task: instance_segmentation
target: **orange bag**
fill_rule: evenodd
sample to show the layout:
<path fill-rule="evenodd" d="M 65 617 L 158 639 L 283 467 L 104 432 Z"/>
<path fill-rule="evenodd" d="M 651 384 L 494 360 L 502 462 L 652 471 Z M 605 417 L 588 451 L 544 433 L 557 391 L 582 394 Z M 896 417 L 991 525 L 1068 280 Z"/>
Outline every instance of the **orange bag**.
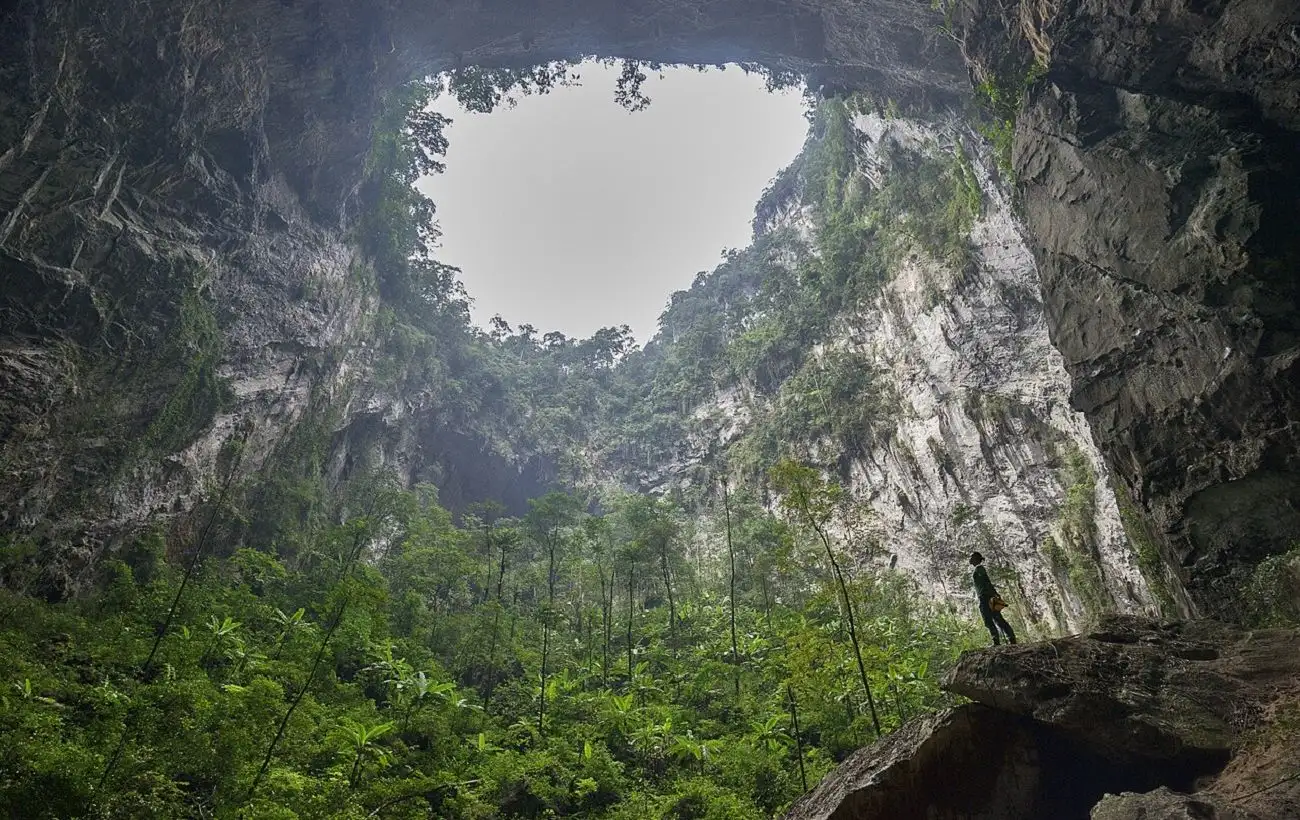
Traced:
<path fill-rule="evenodd" d="M 994 612 L 999 612 L 1006 608 L 1007 606 L 1006 602 L 999 596 L 995 596 L 990 599 L 989 604 L 990 609 Z"/>

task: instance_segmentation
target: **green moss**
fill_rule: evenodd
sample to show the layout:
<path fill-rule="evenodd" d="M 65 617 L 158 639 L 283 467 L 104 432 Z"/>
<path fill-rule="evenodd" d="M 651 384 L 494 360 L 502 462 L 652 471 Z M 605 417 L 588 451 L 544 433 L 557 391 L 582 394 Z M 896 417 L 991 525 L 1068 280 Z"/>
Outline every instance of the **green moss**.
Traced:
<path fill-rule="evenodd" d="M 1114 609 L 1114 601 L 1106 589 L 1096 549 L 1095 504 L 1096 476 L 1083 453 L 1077 446 L 1071 446 L 1065 453 L 1063 470 L 1066 489 L 1065 500 L 1060 509 L 1057 525 L 1061 540 L 1048 536 L 1042 550 L 1057 577 L 1064 579 L 1089 616 L 1094 618 Z"/>
<path fill-rule="evenodd" d="M 1256 566 L 1243 588 L 1244 614 L 1247 621 L 1260 626 L 1300 626 L 1300 542 L 1295 542 L 1288 552 L 1267 557 Z"/>
<path fill-rule="evenodd" d="M 983 113 L 978 129 L 992 145 L 995 158 L 1000 169 L 1010 178 L 1013 173 L 1012 151 L 1017 118 L 1029 89 L 1046 74 L 1047 67 L 1041 63 L 1035 62 L 1026 67 L 1009 69 L 990 73 L 988 78 L 976 86 L 976 96 Z"/>
<path fill-rule="evenodd" d="M 1175 617 L 1178 613 L 1178 608 L 1168 586 L 1166 565 L 1144 520 L 1124 487 L 1116 486 L 1115 496 L 1125 534 L 1134 549 L 1139 569 L 1156 599 L 1161 615 L 1165 617 Z"/>
<path fill-rule="evenodd" d="M 170 453 L 181 449 L 210 424 L 215 415 L 230 404 L 231 394 L 227 382 L 216 373 L 221 361 L 222 336 L 211 307 L 196 291 L 188 290 L 182 296 L 179 314 L 166 344 L 163 360 L 167 365 L 182 365 L 184 370 L 178 383 L 174 386 L 162 408 L 156 413 L 142 437 L 142 447 L 147 452 Z"/>
<path fill-rule="evenodd" d="M 1047 560 L 1048 564 L 1054 571 L 1058 571 L 1067 569 L 1069 564 L 1068 557 L 1054 536 L 1048 535 L 1044 540 L 1039 550 Z"/>
<path fill-rule="evenodd" d="M 888 158 L 889 168 L 885 181 L 867 206 L 865 218 L 891 239 L 894 253 L 888 258 L 892 266 L 902 252 L 922 251 L 958 269 L 964 269 L 973 258 L 969 238 L 972 227 L 983 211 L 983 194 L 968 156 L 959 148 L 950 154 L 897 150 Z"/>
<path fill-rule="evenodd" d="M 965 400 L 966 411 L 973 418 L 978 420 L 993 421 L 1010 416 L 1014 406 L 1019 406 L 1012 398 L 1001 394 L 972 391 Z"/>

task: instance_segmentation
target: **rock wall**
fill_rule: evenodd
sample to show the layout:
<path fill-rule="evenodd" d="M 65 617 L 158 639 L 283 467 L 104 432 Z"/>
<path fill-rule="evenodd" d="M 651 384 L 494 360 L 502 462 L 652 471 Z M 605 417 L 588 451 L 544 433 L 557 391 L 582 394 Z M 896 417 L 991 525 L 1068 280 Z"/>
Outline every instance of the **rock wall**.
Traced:
<path fill-rule="evenodd" d="M 378 420 L 418 416 L 419 404 L 364 387 L 349 401 L 341 387 L 364 383 L 367 295 L 349 242 L 372 126 L 382 94 L 421 72 L 477 65 L 520 65 L 593 53 L 666 61 L 754 60 L 779 71 L 808 71 L 821 88 L 872 88 L 916 108 L 939 112 L 968 100 L 962 58 L 981 84 L 1027 68 L 1037 58 L 1047 69 L 1015 126 L 1015 175 L 1045 298 L 1047 325 L 1074 381 L 1071 404 L 1084 412 L 1119 486 L 1153 523 L 1153 539 L 1171 573 L 1168 593 L 1180 609 L 1233 601 L 1229 588 L 1261 556 L 1286 548 L 1300 524 L 1296 299 L 1300 235 L 1294 231 L 1300 101 L 1300 9 L 1281 0 L 1154 1 L 1130 8 L 1104 0 L 943 3 L 950 27 L 924 2 L 730 2 L 699 4 L 691 15 L 669 2 L 392 3 L 250 0 L 192 3 L 18 0 L 0 10 L 8 36 L 0 45 L 0 401 L 0 527 L 58 541 L 84 560 L 107 543 L 94 529 L 188 507 L 219 472 L 217 455 L 229 429 L 252 436 L 252 464 L 304 416 L 308 395 L 343 408 L 332 433 L 349 442 L 339 457 L 366 449 L 356 437 Z M 970 445 L 987 437 L 989 420 L 947 407 L 930 431 Z M 385 427 L 377 457 L 419 474 L 404 445 L 444 429 L 426 420 L 419 435 Z M 950 500 L 936 461 L 899 485 Z M 1039 407 L 1033 423 L 1077 441 L 1069 411 Z M 1136 605 L 1144 596 L 1126 570 L 1104 585 Z M 983 513 L 1011 525 L 1011 496 Z M 1023 456 L 1007 450 L 1007 464 L 982 467 L 991 482 Z M 1027 525 L 1016 538 L 1026 552 L 1043 531 Z M 1032 426 L 1026 417 L 1006 424 L 1017 441 Z"/>
<path fill-rule="evenodd" d="M 1197 604 L 1211 612 L 1232 605 L 1232 586 L 1263 556 L 1286 549 L 1300 529 L 1300 462 L 1295 420 L 1300 409 L 1298 298 L 1300 294 L 1300 235 L 1295 229 L 1300 171 L 1300 9 L 1294 3 L 1250 0 L 1188 4 L 1174 0 L 1122 6 L 1100 0 L 1012 4 L 996 9 L 978 1 L 958 3 L 953 16 L 975 73 L 993 83 L 1036 59 L 1048 68 L 1015 126 L 1014 173 L 1040 266 L 1052 337 L 1075 381 L 1071 402 L 1085 413 L 1120 482 L 1148 513 L 1167 565 L 1184 574 Z"/>
<path fill-rule="evenodd" d="M 900 149 L 947 161 L 956 151 L 966 155 L 985 203 L 969 234 L 971 256 L 963 262 L 944 261 L 935 250 L 916 246 L 891 262 L 887 283 L 870 303 L 837 317 L 829 338 L 813 355 L 850 350 L 888 396 L 879 429 L 847 442 L 825 440 L 812 444 L 805 457 L 837 472 L 853 498 L 869 506 L 871 520 L 839 528 L 845 546 L 861 563 L 900 568 L 916 579 L 931 597 L 970 607 L 969 552 L 985 553 L 996 583 L 1012 607 L 1012 621 L 1033 634 L 1060 634 L 1077 629 L 1103 611 L 1176 611 L 1172 597 L 1160 602 L 1140 569 L 1137 551 L 1126 534 L 1107 468 L 1084 416 L 1070 407 L 1071 384 L 1061 358 L 1049 339 L 1047 316 L 1038 289 L 1038 268 L 1005 189 L 998 183 L 981 141 L 955 118 L 931 123 L 866 112 L 855 117 L 857 174 L 878 188 L 908 169 L 890 164 Z M 679 461 L 640 479 L 651 487 L 689 480 L 695 465 L 714 462 L 751 429 L 764 410 L 783 399 L 741 382 L 693 414 L 703 432 Z M 794 234 L 806 253 L 814 252 L 817 229 L 808 207 L 797 196 L 780 206 L 762 229 Z M 798 278 L 797 253 L 789 253 L 786 275 Z"/>
<path fill-rule="evenodd" d="M 1121 523 L 1109 475 L 1083 416 L 1069 406 L 1070 380 L 1048 336 L 1045 313 L 1037 291 L 1038 270 L 1005 192 L 999 188 L 976 141 L 958 127 L 930 128 L 869 115 L 858 118 L 867 163 L 890 142 L 904 141 L 930 151 L 970 150 L 986 208 L 971 232 L 975 263 L 960 271 L 919 253 L 901 263 L 872 310 L 847 319 L 844 342 L 867 352 L 893 385 L 902 403 L 889 442 L 855 461 L 852 476 L 855 493 L 872 501 L 888 550 L 898 556 L 898 564 L 928 581 L 934 594 L 964 599 L 969 596 L 967 553 L 981 549 L 1019 617 L 1050 632 L 1075 629 L 1103 609 L 1141 610 L 1154 604 Z"/>
<path fill-rule="evenodd" d="M 438 418 L 427 412 L 440 392 L 437 385 L 409 389 L 397 379 L 376 378 L 379 307 L 375 273 L 359 253 L 350 231 L 383 70 L 332 36 L 343 30 L 362 45 L 374 31 L 345 8 L 318 9 L 314 29 L 278 4 L 134 4 L 112 8 L 91 2 L 7 7 L 0 55 L 0 477 L 0 535 L 34 541 L 41 549 L 39 592 L 58 597 L 87 587 L 101 553 L 148 524 L 186 529 L 186 515 L 231 479 L 257 485 L 278 460 L 309 446 L 325 483 L 366 466 L 386 465 L 415 482 L 434 472 L 419 442 L 442 431 Z M 454 470 L 435 474 L 456 492 Z"/>
<path fill-rule="evenodd" d="M 229 445 L 243 441 L 242 471 L 255 471 L 305 415 L 348 400 L 341 393 L 366 357 L 360 338 L 375 304 L 356 254 L 337 227 L 322 226 L 268 155 L 265 54 L 251 34 L 210 9 L 163 11 L 141 3 L 99 17 L 92 6 L 73 5 L 18 9 L 6 18 L 6 31 L 22 33 L 0 46 L 0 146 L 0 386 L 0 528 L 45 544 L 43 591 L 61 595 L 86 583 L 95 558 L 115 537 L 154 519 L 174 517 L 213 492 L 231 466 Z"/>

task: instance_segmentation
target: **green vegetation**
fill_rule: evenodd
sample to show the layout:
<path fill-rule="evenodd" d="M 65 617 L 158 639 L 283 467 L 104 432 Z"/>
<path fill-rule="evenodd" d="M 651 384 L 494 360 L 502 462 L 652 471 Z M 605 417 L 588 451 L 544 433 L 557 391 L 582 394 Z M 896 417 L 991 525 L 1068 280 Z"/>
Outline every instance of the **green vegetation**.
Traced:
<path fill-rule="evenodd" d="M 806 468 L 785 465 L 807 487 L 811 529 L 787 527 L 744 494 L 709 500 L 695 520 L 720 537 L 729 520 L 733 559 L 688 554 L 687 512 L 675 504 L 632 496 L 603 498 L 601 517 L 585 513 L 593 500 L 555 493 L 536 500 L 525 519 L 504 518 L 489 508 L 457 525 L 428 486 L 406 493 L 379 479 L 355 480 L 327 510 L 266 541 L 231 550 L 217 533 L 206 543 L 172 544 L 152 535 L 106 565 L 101 595 L 56 605 L 8 591 L 0 602 L 0 650 L 8 660 L 0 696 L 0 737 L 12 754 L 0 772 L 0 812 L 28 817 L 427 817 L 771 817 L 801 794 L 800 766 L 811 782 L 861 743 L 947 701 L 935 681 L 961 650 L 978 643 L 967 622 L 934 612 L 900 576 L 816 572 L 817 554 L 832 556 L 819 513 L 836 490 Z M 163 550 L 197 556 L 189 576 L 163 560 Z M 4 552 L 8 580 L 27 558 L 15 547 Z"/>
<path fill-rule="evenodd" d="M 812 234 L 776 228 L 671 299 L 657 338 L 638 351 L 626 326 L 575 339 L 496 319 L 485 332 L 472 327 L 457 271 L 431 259 L 434 207 L 411 183 L 441 168 L 446 120 L 426 110 L 438 87 L 421 81 L 396 91 L 376 123 L 354 227 L 359 257 L 347 281 L 374 311 L 366 363 L 373 388 L 419 398 L 439 443 L 463 438 L 482 472 L 531 460 L 553 465 L 561 486 L 593 488 L 591 466 L 650 471 L 675 460 L 711 419 L 695 412 L 730 387 L 750 403 L 751 421 L 726 455 L 735 474 L 776 490 L 787 518 L 772 516 L 757 497 L 740 489 L 715 496 L 710 474 L 663 498 L 571 491 L 532 498 L 526 515 L 508 517 L 504 498 L 452 516 L 429 484 L 402 491 L 394 478 L 372 475 L 342 416 L 354 389 L 329 359 L 301 418 L 255 478 L 236 482 L 243 444 L 228 446 L 207 505 L 104 559 L 95 596 L 54 603 L 32 593 L 43 557 L 26 541 L 0 549 L 0 653 L 11 661 L 0 680 L 0 738 L 12 753 L 0 770 L 0 812 L 22 817 L 653 818 L 735 820 L 776 816 L 839 759 L 911 718 L 949 703 L 936 681 L 962 650 L 985 642 L 969 621 L 932 607 L 901 574 L 872 572 L 850 561 L 870 552 L 827 462 L 864 451 L 888 435 L 899 400 L 868 352 L 829 342 L 841 323 L 878 297 L 897 264 L 915 258 L 953 268 L 969 264 L 968 234 L 984 203 L 962 152 L 894 150 L 881 183 L 859 174 L 859 141 L 844 103 L 820 105 L 805 153 L 775 181 L 759 212 L 775 216 L 794 193 L 812 209 Z M 223 406 L 218 318 L 198 288 L 185 293 L 164 350 L 176 379 L 141 439 L 158 454 L 183 448 Z M 565 64 L 516 71 L 458 71 L 450 90 L 479 111 L 566 82 Z M 1072 482 L 1061 530 L 1084 544 L 1094 479 L 1084 466 Z M 631 109 L 643 106 L 641 65 L 627 63 L 616 96 Z"/>
<path fill-rule="evenodd" d="M 172 329 L 162 356 L 166 368 L 183 371 L 180 379 L 144 433 L 143 444 L 147 452 L 170 453 L 182 448 L 200 431 L 207 428 L 216 414 L 229 402 L 229 388 L 216 372 L 221 360 L 222 337 L 211 307 L 200 294 L 188 289 L 181 297 L 178 317 Z"/>
<path fill-rule="evenodd" d="M 1014 172 L 1012 154 L 1017 119 L 1027 94 L 1031 87 L 1046 74 L 1047 68 L 1043 63 L 1035 61 L 1026 66 L 1006 67 L 996 72 L 986 72 L 986 79 L 976 85 L 976 97 L 984 115 L 978 129 L 991 143 L 999 168 L 1010 178 Z"/>
<path fill-rule="evenodd" d="M 1049 535 L 1044 543 L 1043 551 L 1053 569 L 1059 574 L 1063 572 L 1070 588 L 1082 604 L 1087 614 L 1094 618 L 1113 609 L 1114 603 L 1106 589 L 1096 549 L 1095 508 L 1096 476 L 1082 451 L 1073 445 L 1065 454 L 1064 475 L 1067 495 L 1058 518 L 1059 540 Z"/>
<path fill-rule="evenodd" d="M 839 345 L 811 353 L 841 331 L 838 325 L 873 302 L 898 266 L 917 256 L 960 270 L 970 262 L 969 232 L 983 209 L 983 198 L 968 159 L 960 150 L 946 152 L 934 145 L 922 151 L 896 146 L 885 151 L 879 184 L 862 174 L 860 135 L 853 126 L 854 101 L 828 100 L 817 107 L 807 143 L 799 158 L 773 180 L 755 210 L 756 241 L 747 250 L 727 252 L 718 268 L 675 296 L 661 318 L 661 336 L 618 368 L 642 377 L 638 400 L 627 405 L 622 429 L 609 430 L 606 439 L 643 441 L 668 434 L 679 439 L 693 428 L 690 410 L 714 398 L 721 390 L 737 386 L 747 398 L 751 422 L 730 449 L 732 465 L 752 479 L 762 480 L 768 467 L 782 458 L 818 459 L 818 453 L 858 454 L 888 435 L 898 406 L 897 393 L 866 352 Z M 814 230 L 809 238 L 779 222 L 792 201 L 808 210 Z M 663 454 L 645 447 L 647 457 Z M 635 394 L 639 382 L 627 382 Z"/>
<path fill-rule="evenodd" d="M 1166 575 L 1166 565 L 1144 519 L 1138 511 L 1126 489 L 1117 482 L 1115 494 L 1121 520 L 1126 536 L 1135 549 L 1138 566 L 1156 600 L 1161 615 L 1168 618 L 1178 617 L 1178 608 L 1170 592 Z"/>
<path fill-rule="evenodd" d="M 1258 563 L 1243 588 L 1244 613 L 1249 621 L 1260 626 L 1300 626 L 1300 543 L 1295 543 L 1288 552 L 1267 557 Z"/>

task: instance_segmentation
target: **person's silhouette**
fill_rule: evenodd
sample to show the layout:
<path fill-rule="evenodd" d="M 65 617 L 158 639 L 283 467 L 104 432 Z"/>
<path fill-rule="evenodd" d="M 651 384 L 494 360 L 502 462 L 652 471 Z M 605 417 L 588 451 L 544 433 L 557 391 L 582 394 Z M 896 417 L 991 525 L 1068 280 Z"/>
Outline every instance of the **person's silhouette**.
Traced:
<path fill-rule="evenodd" d="M 1000 612 L 1000 607 L 995 609 L 993 603 L 995 598 L 1000 604 L 1001 600 L 983 565 L 983 556 L 978 552 L 973 552 L 970 558 L 970 564 L 974 567 L 973 578 L 978 598 L 980 614 L 993 639 L 994 645 L 999 645 L 1001 641 L 1000 628 L 1010 644 L 1018 643 L 1014 631 Z"/>

